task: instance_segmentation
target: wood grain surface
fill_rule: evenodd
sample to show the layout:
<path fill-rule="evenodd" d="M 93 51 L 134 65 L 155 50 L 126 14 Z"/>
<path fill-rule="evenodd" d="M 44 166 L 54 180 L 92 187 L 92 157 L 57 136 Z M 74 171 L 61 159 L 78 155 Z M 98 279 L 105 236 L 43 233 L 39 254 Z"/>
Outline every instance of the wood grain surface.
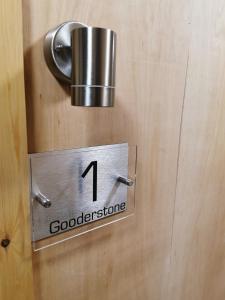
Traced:
<path fill-rule="evenodd" d="M 225 291 L 223 281 L 225 273 L 224 262 L 224 211 L 223 196 L 224 168 L 224 66 L 225 62 L 224 5 L 222 1 L 202 0 L 191 1 L 177 0 L 104 0 L 46 1 L 23 0 L 25 73 L 29 153 L 124 142 L 138 146 L 136 208 L 134 217 L 37 253 L 33 255 L 36 300 L 54 299 L 103 300 L 135 300 L 139 299 L 156 300 L 225 300 Z M 114 108 L 80 108 L 71 106 L 69 88 L 58 82 L 48 70 L 43 57 L 43 38 L 47 31 L 66 20 L 76 20 L 90 25 L 115 29 L 118 35 L 116 86 L 116 104 Z"/>
<path fill-rule="evenodd" d="M 81 237 L 50 249 L 45 250 L 34 255 L 35 294 L 37 299 L 76 299 L 80 300 L 95 299 L 109 300 L 128 299 L 166 299 L 169 269 L 174 199 L 175 193 L 179 137 L 188 53 L 188 26 L 187 21 L 190 9 L 185 1 L 74 1 L 39 1 L 23 0 L 25 69 L 29 152 L 35 152 L 112 143 L 127 142 L 131 145 L 137 144 L 138 150 L 136 204 L 136 212 L 135 217 Z M 59 84 L 49 71 L 44 61 L 43 52 L 43 38 L 48 30 L 65 21 L 73 19 L 95 26 L 100 26 L 114 29 L 118 35 L 116 91 L 116 104 L 114 108 L 80 108 L 71 106 L 68 88 Z"/>
<path fill-rule="evenodd" d="M 169 300 L 200 300 L 225 300 L 225 288 L 224 284 L 225 268 L 225 218 L 225 203 L 224 199 L 225 187 L 225 75 L 225 9 L 223 1 L 199 0 L 193 3 L 193 11 L 191 20 L 192 32 L 190 36 L 189 64 L 182 126 L 176 204 L 174 214 L 175 215 L 170 278 L 171 278 Z"/>
<path fill-rule="evenodd" d="M 28 200 L 28 175 L 27 152 L 26 118 L 25 111 L 24 77 L 23 66 L 22 9 L 20 1 L 13 0 L 8 2 L 4 1 L 0 1 L 0 33 L 1 37 L 0 48 L 0 138 L 1 145 L 0 150 L 0 242 L 0 299 L 9 300 L 33 300 L 31 244 L 30 226 Z M 9 240 L 8 247 L 2 247 L 2 240 Z"/>

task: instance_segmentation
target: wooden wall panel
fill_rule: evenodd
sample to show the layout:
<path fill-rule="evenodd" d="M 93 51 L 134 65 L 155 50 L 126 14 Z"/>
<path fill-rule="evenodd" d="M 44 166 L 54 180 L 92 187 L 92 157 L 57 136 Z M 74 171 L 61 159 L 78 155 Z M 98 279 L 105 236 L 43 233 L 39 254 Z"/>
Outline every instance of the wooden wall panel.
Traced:
<path fill-rule="evenodd" d="M 35 299 L 42 300 L 52 299 L 83 300 L 91 299 L 108 300 L 133 300 L 142 299 L 163 300 L 167 299 L 167 290 L 170 262 L 173 216 L 176 182 L 179 138 L 188 54 L 188 24 L 190 12 L 189 2 L 182 0 L 140 0 L 131 1 L 107 0 L 58 0 L 23 0 L 25 71 L 29 152 L 36 152 L 93 145 L 124 142 L 138 145 L 136 208 L 135 217 L 34 254 Z M 114 29 L 118 35 L 116 104 L 114 108 L 80 108 L 71 106 L 68 88 L 58 83 L 48 70 L 43 58 L 42 43 L 44 34 L 50 29 L 60 23 L 70 19 L 80 21 L 85 23 Z"/>
<path fill-rule="evenodd" d="M 32 272 L 30 226 L 28 202 L 28 179 L 27 146 L 25 106 L 24 81 L 23 62 L 22 27 L 22 9 L 20 1 L 0 1 L 0 35 L 1 37 L 0 46 L 0 140 L 1 144 L 0 149 L 0 299 L 9 300 L 15 299 L 20 300 L 33 300 Z M 6 239 L 10 241 L 9 245 L 5 248 L 1 246 L 2 240 Z"/>
<path fill-rule="evenodd" d="M 224 199 L 225 189 L 225 136 L 224 132 L 225 124 L 225 10 L 224 1 L 200 0 L 193 3 L 193 11 L 191 23 L 192 32 L 190 42 L 190 54 L 187 83 L 181 138 L 177 192 L 176 202 L 172 253 L 170 292 L 168 299 L 173 300 L 204 300 L 225 300 L 225 287 L 224 283 L 225 271 L 225 203 Z"/>

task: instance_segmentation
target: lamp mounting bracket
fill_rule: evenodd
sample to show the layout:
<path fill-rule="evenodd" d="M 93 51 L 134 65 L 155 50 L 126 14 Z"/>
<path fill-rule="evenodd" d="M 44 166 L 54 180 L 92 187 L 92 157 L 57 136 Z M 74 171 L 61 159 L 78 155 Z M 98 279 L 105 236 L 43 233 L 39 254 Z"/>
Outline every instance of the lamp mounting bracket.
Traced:
<path fill-rule="evenodd" d="M 71 37 L 71 33 L 74 29 L 82 27 L 89 27 L 83 23 L 71 21 L 68 21 L 61 24 L 48 32 L 45 37 L 44 42 L 44 54 L 46 62 L 50 70 L 54 75 L 58 79 L 64 82 L 71 84 L 72 78 L 71 80 L 72 68 L 72 58 Z"/>

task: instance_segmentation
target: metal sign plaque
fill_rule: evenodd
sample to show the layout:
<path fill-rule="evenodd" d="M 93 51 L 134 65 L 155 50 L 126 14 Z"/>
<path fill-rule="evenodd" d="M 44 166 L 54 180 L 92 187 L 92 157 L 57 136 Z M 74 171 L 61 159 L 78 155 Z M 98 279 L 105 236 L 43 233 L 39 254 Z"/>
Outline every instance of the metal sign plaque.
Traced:
<path fill-rule="evenodd" d="M 117 144 L 115 145 L 110 145 L 68 150 L 39 153 L 30 155 L 31 181 L 31 204 L 32 210 L 33 242 L 74 228 L 121 212 L 126 211 L 127 201 L 127 187 L 131 183 L 127 180 L 128 172 L 128 144 Z"/>

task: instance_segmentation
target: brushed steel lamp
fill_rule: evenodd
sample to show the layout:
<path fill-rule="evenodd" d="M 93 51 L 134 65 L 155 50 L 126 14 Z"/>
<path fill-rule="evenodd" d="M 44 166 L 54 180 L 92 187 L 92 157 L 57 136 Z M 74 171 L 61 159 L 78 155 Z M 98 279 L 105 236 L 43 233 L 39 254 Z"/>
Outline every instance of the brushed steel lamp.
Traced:
<path fill-rule="evenodd" d="M 46 35 L 44 41 L 44 56 L 49 69 L 58 80 L 68 83 L 71 87 L 71 104 L 74 106 L 99 107 L 110 107 L 114 105 L 115 83 L 115 68 L 116 46 L 116 33 L 109 29 L 93 27 L 89 27 L 81 23 L 70 21 L 64 23 L 49 31 Z"/>

